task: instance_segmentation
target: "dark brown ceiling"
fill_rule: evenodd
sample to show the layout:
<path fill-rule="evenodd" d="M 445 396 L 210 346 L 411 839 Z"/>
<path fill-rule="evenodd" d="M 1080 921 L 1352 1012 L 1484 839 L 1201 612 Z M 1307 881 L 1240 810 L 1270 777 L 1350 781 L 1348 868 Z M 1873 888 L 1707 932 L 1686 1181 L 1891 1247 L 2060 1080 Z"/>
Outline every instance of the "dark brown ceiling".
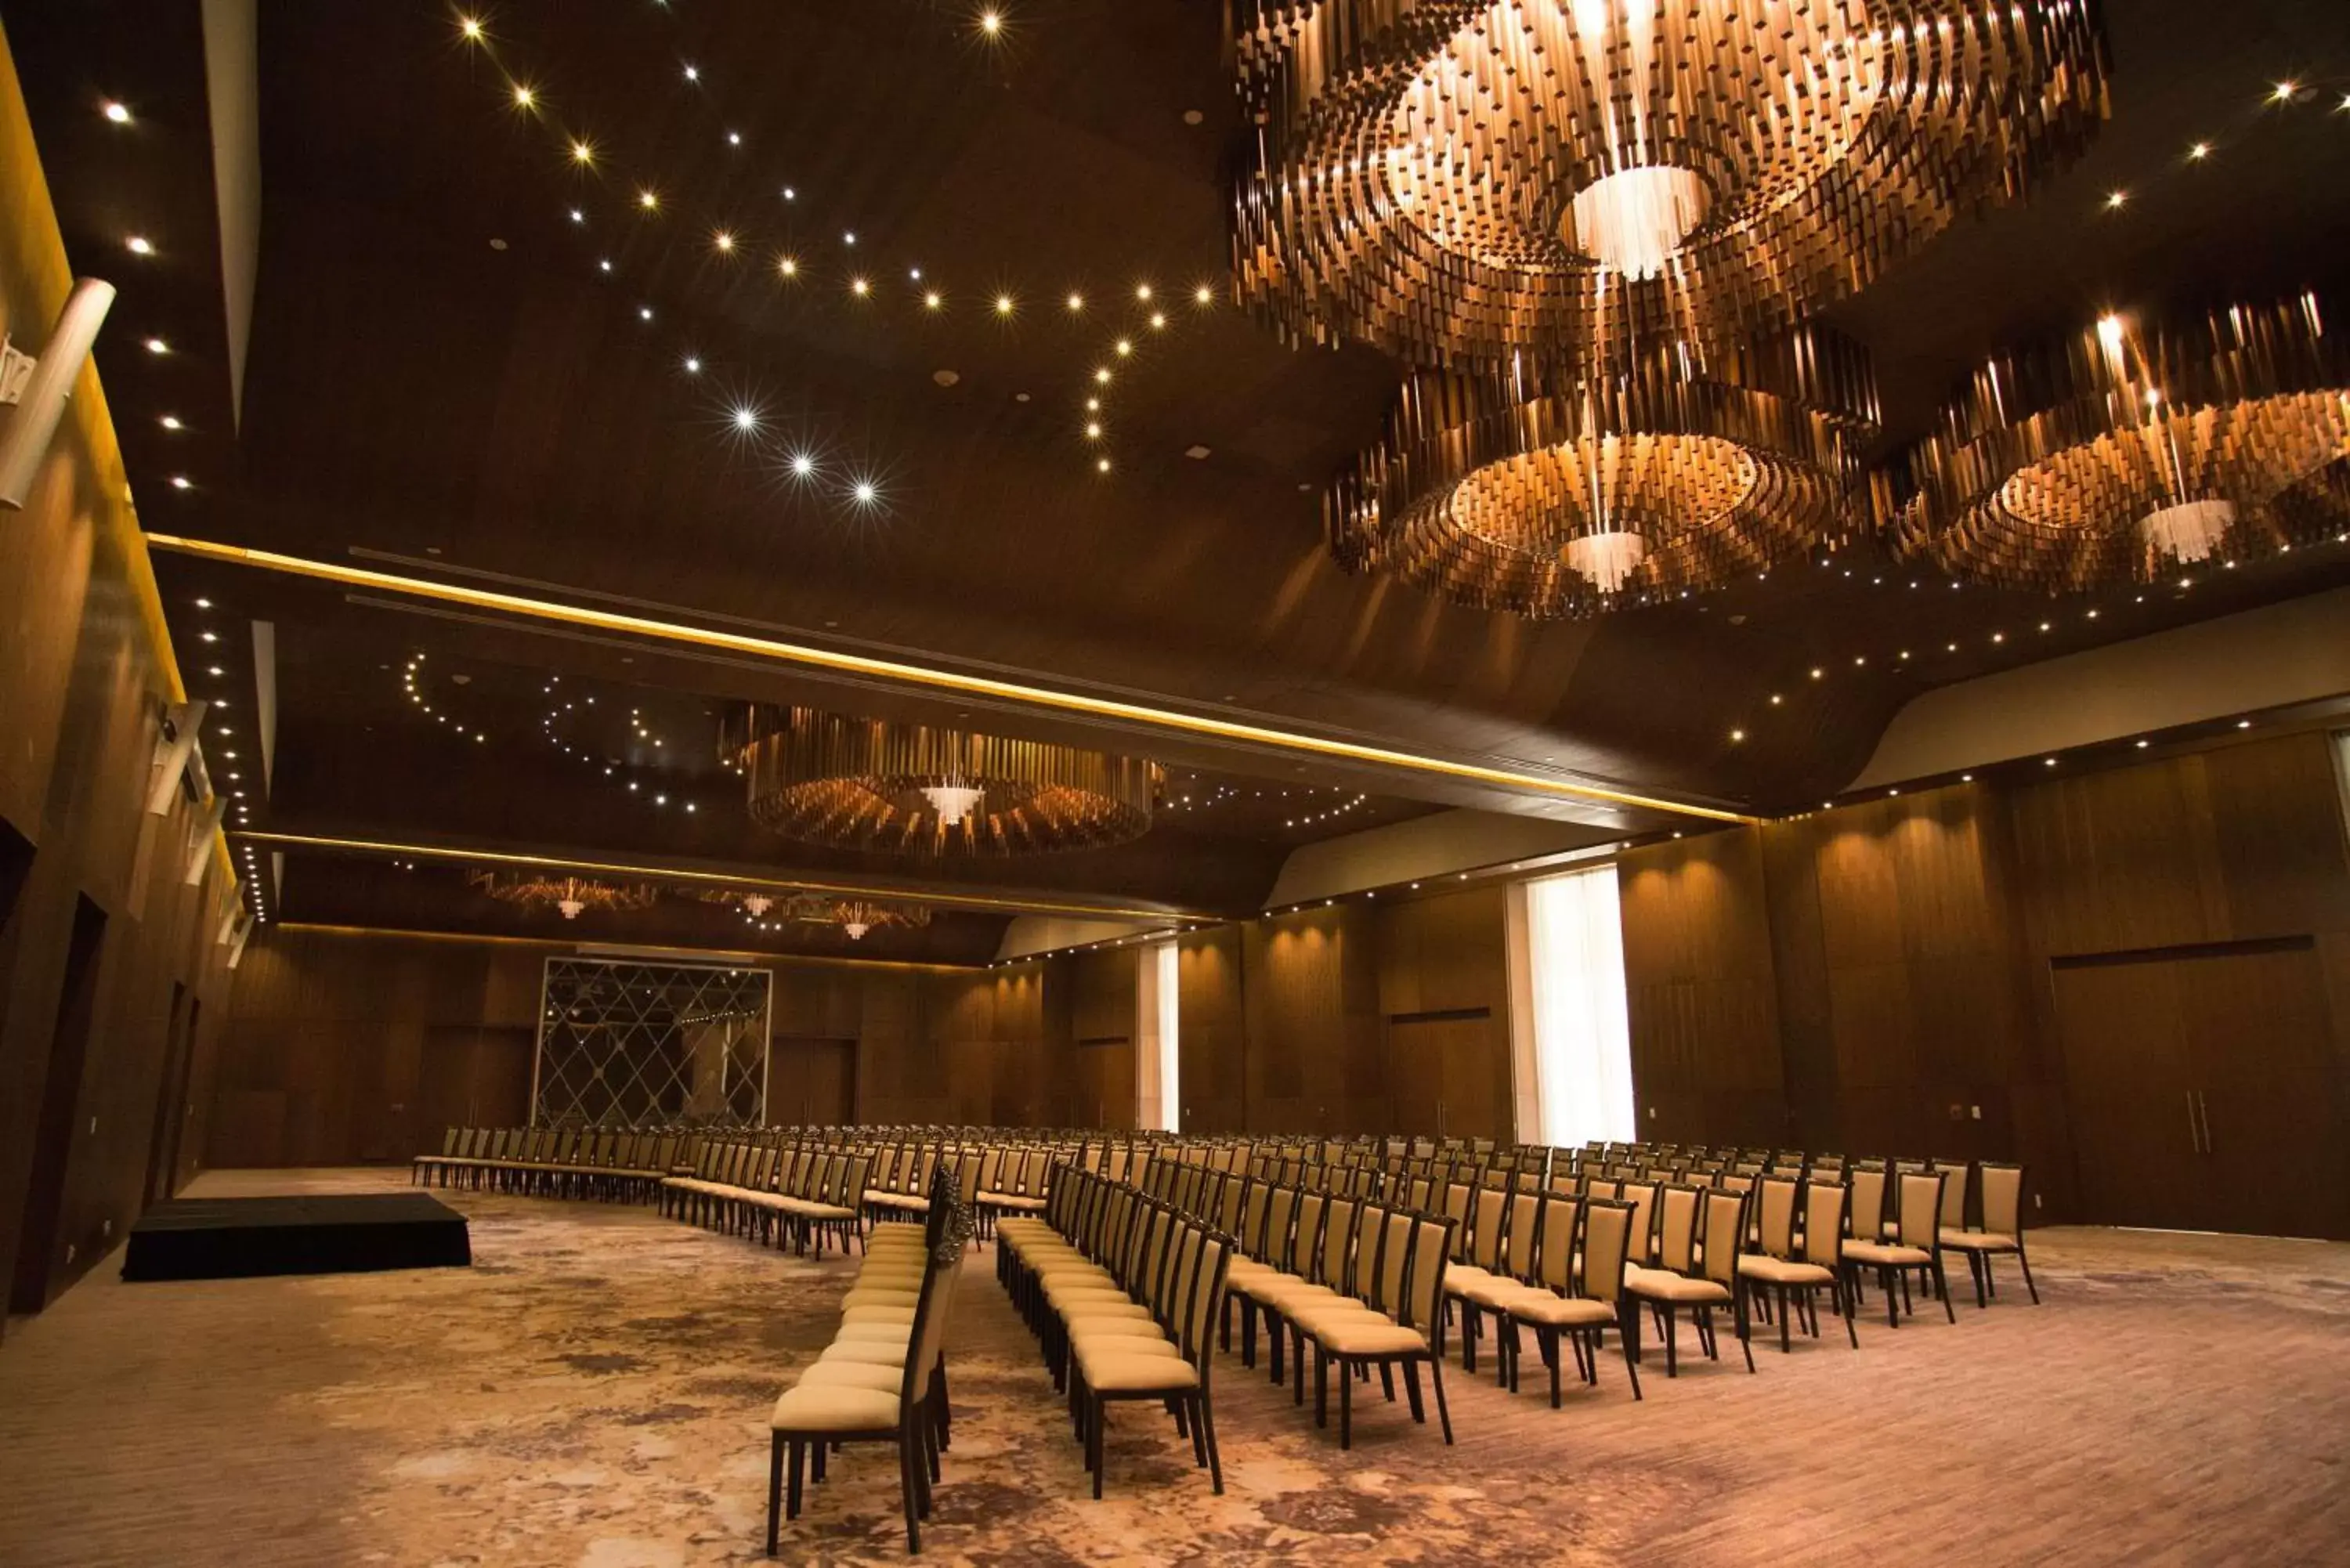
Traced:
<path fill-rule="evenodd" d="M 1377 429 L 1398 374 L 1378 354 L 1287 350 L 1228 303 L 1224 190 L 1243 139 L 1222 61 L 1221 6 L 1172 0 L 1010 0 L 1008 41 L 983 43 L 965 5 L 900 1 L 485 7 L 493 50 L 466 46 L 440 3 L 262 8 L 263 258 L 241 431 L 230 424 L 195 0 L 94 0 L 5 11 L 75 261 L 124 286 L 99 358 L 150 529 L 433 576 L 764 630 L 827 646 L 1768 812 L 1810 804 L 1854 775 L 1895 709 L 1924 687 L 2350 580 L 2350 563 L 2306 556 L 2173 592 L 2051 602 L 1918 577 L 1863 540 L 1829 560 L 1691 602 L 1566 625 L 1480 614 L 1337 570 L 1323 553 L 1317 491 Z M 2350 215 L 2350 7 L 2327 0 L 2119 0 L 2108 6 L 2115 116 L 2088 156 L 2022 205 L 1972 221 L 1835 315 L 1875 353 L 1895 450 L 1975 358 L 2096 314 L 2341 284 Z M 276 776 L 251 825 L 772 861 L 738 811 L 652 817 L 543 742 L 521 700 L 553 677 L 674 715 L 687 759 L 659 767 L 709 790 L 708 711 L 746 696 L 953 722 L 969 702 L 494 625 L 167 556 L 161 565 L 182 652 L 224 627 L 222 688 L 254 701 L 247 619 L 278 628 Z M 1323 786 L 1367 805 L 1302 831 L 1248 804 L 1171 813 L 1137 846 L 1017 867 L 1023 886 L 1129 892 L 1182 908 L 1246 909 L 1305 836 L 1494 795 L 1131 734 L 1118 743 L 1249 790 Z M 416 649 L 479 680 L 493 739 L 467 749 L 408 725 L 386 683 Z M 968 721 L 1016 732 L 1084 739 L 1067 721 L 991 709 Z M 109 95 L 138 108 L 130 135 L 92 112 Z M 1600 813 L 1595 834 L 1659 826 L 1653 815 Z M 157 234 L 151 264 L 122 255 L 125 232 Z M 1104 441 L 1086 440 L 1088 395 L 1103 398 Z M 2266 99 L 2288 77 L 2306 88 L 2289 109 Z M 594 143 L 591 170 L 567 161 L 571 137 Z"/>

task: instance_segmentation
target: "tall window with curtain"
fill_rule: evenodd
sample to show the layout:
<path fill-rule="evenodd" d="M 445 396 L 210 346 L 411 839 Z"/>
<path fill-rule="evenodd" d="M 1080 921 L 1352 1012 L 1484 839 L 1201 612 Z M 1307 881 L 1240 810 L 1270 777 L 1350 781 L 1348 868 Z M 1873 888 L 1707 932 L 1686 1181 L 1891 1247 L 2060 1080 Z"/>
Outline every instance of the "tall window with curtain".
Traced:
<path fill-rule="evenodd" d="M 1173 940 L 1146 946 L 1139 951 L 1137 1042 L 1137 1127 L 1146 1130 L 1180 1131 L 1180 1084 L 1179 948 Z"/>
<path fill-rule="evenodd" d="M 1637 1133 L 1617 867 L 1610 866 L 1534 880 L 1525 885 L 1524 953 L 1535 1106 L 1541 1142 L 1569 1147 L 1592 1141 L 1629 1141 Z"/>

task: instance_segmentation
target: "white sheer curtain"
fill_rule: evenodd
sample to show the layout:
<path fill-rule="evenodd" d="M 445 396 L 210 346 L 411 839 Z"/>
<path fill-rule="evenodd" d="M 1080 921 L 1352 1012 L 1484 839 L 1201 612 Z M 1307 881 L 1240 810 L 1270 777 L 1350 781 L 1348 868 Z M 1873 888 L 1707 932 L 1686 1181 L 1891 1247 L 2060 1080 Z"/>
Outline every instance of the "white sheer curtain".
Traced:
<path fill-rule="evenodd" d="M 1526 939 L 1541 1140 L 1555 1146 L 1572 1147 L 1593 1141 L 1629 1141 L 1637 1135 L 1617 868 L 1612 866 L 1535 880 L 1526 884 Z"/>
<path fill-rule="evenodd" d="M 1139 950 L 1137 1051 L 1138 1124 L 1142 1129 L 1180 1132 L 1180 1081 L 1179 947 L 1174 941 L 1147 946 Z"/>

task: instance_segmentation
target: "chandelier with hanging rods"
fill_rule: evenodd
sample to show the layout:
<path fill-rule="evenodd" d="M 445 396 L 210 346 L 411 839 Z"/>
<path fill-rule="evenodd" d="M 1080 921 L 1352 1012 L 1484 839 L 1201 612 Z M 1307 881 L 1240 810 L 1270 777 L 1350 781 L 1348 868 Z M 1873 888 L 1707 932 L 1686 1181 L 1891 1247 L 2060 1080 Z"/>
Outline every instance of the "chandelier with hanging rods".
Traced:
<path fill-rule="evenodd" d="M 2200 566 L 2265 557 L 2335 536 L 2350 526 L 2350 343 L 2340 327 L 2329 332 L 2319 297 L 2309 294 L 2282 303 L 2237 306 L 2168 324 L 2109 315 L 2068 339 L 1986 363 L 1907 461 L 1914 495 L 1894 519 L 1895 545 L 1905 556 L 1977 581 L 2059 593 L 2170 578 Z"/>
<path fill-rule="evenodd" d="M 1856 345 L 1818 327 L 1705 360 L 1678 348 L 1653 351 L 1628 371 L 1569 379 L 1546 390 L 1525 379 L 1425 371 L 1407 381 L 1383 437 L 1326 496 L 1326 522 L 1334 556 L 1350 570 L 1388 572 L 1472 606 L 1541 618 L 1576 617 L 1713 589 L 1846 534 L 1859 451 L 1877 431 L 1877 400 L 1867 361 Z"/>
<path fill-rule="evenodd" d="M 1243 295 L 1295 340 L 1362 339 L 1423 365 L 1506 369 L 1519 353 L 1566 366 L 1671 337 L 1710 349 L 1785 328 L 1868 283 L 1976 208 L 2012 199 L 2085 145 L 2106 111 L 2104 47 L 2095 0 L 1235 0 L 1239 89 L 1257 125 L 1254 159 L 1236 191 L 1235 261 Z"/>
<path fill-rule="evenodd" d="M 650 906 L 659 898 L 658 889 L 644 884 L 606 882 L 588 878 L 536 872 L 475 871 L 468 875 L 470 884 L 494 898 L 529 909 L 552 908 L 570 921 L 590 909 L 618 912 L 638 910 Z"/>
<path fill-rule="evenodd" d="M 751 815 L 770 830 L 804 841 L 940 857 L 1020 855 L 1104 846 L 1131 840 L 1148 831 L 1163 774 L 1154 763 L 1060 745 L 831 714 L 810 709 L 751 705 L 732 718 L 721 741 L 723 755 L 747 780 Z"/>
<path fill-rule="evenodd" d="M 702 900 L 739 909 L 747 923 L 764 929 L 786 923 L 831 925 L 842 928 L 852 940 L 861 940 L 870 930 L 886 928 L 922 929 L 931 924 L 931 911 L 922 905 L 882 903 L 868 899 L 835 898 L 817 894 L 797 893 L 781 896 L 728 888 L 702 889 L 697 895 Z"/>

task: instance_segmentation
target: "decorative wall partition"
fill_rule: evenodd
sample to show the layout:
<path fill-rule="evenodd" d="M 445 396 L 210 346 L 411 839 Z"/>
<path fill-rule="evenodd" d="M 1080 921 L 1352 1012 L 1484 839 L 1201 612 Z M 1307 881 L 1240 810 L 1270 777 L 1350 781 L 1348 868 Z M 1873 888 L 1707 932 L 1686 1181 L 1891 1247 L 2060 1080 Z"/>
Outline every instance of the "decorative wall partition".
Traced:
<path fill-rule="evenodd" d="M 549 958 L 545 966 L 531 1100 L 535 1126 L 641 1126 L 659 1123 L 706 1126 L 758 1126 L 765 1117 L 771 977 L 764 970 L 581 958 Z"/>

